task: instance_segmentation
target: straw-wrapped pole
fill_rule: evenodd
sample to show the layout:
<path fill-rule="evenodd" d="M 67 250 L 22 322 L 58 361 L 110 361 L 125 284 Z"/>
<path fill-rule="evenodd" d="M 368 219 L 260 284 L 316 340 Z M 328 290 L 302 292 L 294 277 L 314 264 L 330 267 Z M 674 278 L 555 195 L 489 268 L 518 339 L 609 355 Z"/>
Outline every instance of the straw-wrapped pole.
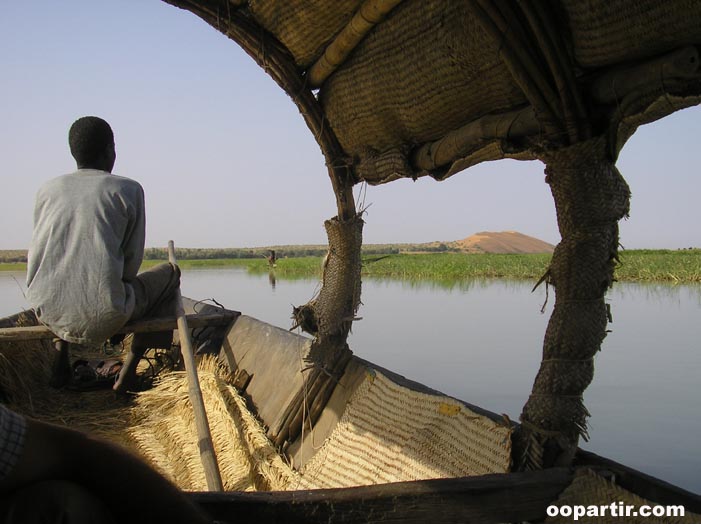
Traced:
<path fill-rule="evenodd" d="M 223 485 L 215 454 L 206 412 L 198 378 L 192 343 L 184 310 L 182 297 L 179 287 L 176 291 L 176 314 L 178 331 L 181 343 L 181 349 L 188 379 L 188 391 L 190 400 L 193 406 L 198 437 L 198 444 L 201 459 L 204 469 L 207 486 L 210 491 L 223 491 Z M 168 243 L 168 254 L 170 263 L 176 264 L 174 243 L 171 239 Z"/>

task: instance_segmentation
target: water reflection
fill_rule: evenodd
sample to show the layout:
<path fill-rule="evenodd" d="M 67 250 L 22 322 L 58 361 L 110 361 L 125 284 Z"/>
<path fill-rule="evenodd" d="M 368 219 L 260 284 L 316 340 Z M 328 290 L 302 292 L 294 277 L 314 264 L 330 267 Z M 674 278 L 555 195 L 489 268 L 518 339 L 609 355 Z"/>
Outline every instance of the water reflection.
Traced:
<path fill-rule="evenodd" d="M 18 312 L 30 308 L 25 296 L 26 292 L 26 286 L 25 284 L 26 276 L 25 272 L 5 271 L 0 271 L 0 317 L 7 316 Z"/>
<path fill-rule="evenodd" d="M 434 279 L 430 280 L 422 279 L 391 279 L 376 277 L 363 277 L 363 284 L 371 282 L 375 285 L 381 285 L 385 283 L 389 285 L 398 283 L 403 287 L 407 287 L 413 289 L 423 289 L 437 291 L 444 291 L 451 292 L 455 291 L 464 293 L 474 289 L 478 290 L 485 289 L 493 285 L 494 279 L 479 278 L 471 279 Z M 499 282 L 503 283 L 505 287 L 513 289 L 520 288 L 524 285 L 524 281 L 500 279 Z"/>
<path fill-rule="evenodd" d="M 517 419 L 529 392 L 540 363 L 543 335 L 554 302 L 552 292 L 545 313 L 540 312 L 546 296 L 544 285 L 532 293 L 533 282 L 492 280 L 451 281 L 447 282 L 404 281 L 364 278 L 361 311 L 362 321 L 355 322 L 349 343 L 355 354 L 451 395 Z M 701 432 L 701 414 L 696 402 L 701 365 L 698 344 L 701 309 L 701 285 L 618 284 L 607 296 L 615 320 L 596 360 L 596 376 L 585 394 L 585 403 L 592 414 L 590 421 L 591 441 L 583 446 L 697 492 L 701 490 L 701 481 L 697 474 L 701 464 L 695 441 Z M 195 296 L 215 287 L 223 293 L 227 283 L 231 290 L 230 302 L 247 313 L 283 327 L 289 327 L 291 306 L 305 303 L 318 291 L 318 279 L 278 280 L 274 293 L 264 292 L 265 278 L 233 271 L 226 275 L 220 272 L 186 275 L 188 293 Z"/>
<path fill-rule="evenodd" d="M 355 354 L 441 391 L 517 420 L 540 363 L 542 342 L 553 301 L 552 293 L 544 315 L 540 312 L 545 298 L 545 286 L 532 293 L 533 282 L 494 280 L 480 280 L 436 282 L 387 280 L 364 278 L 360 321 L 354 324 L 349 343 Z M 701 413 L 697 403 L 701 365 L 699 346 L 701 311 L 701 285 L 625 284 L 617 283 L 606 299 L 611 304 L 614 321 L 596 361 L 595 379 L 585 393 L 585 403 L 592 414 L 590 425 L 591 441 L 583 446 L 696 492 L 701 491 L 701 455 L 696 450 L 701 427 Z M 318 279 L 286 279 L 272 272 L 250 275 L 244 269 L 184 270 L 183 294 L 196 298 L 212 296 L 226 306 L 289 329 L 292 306 L 306 303 L 318 292 Z M 0 273 L 0 316 L 13 313 L 27 306 L 20 289 L 25 274 Z"/>

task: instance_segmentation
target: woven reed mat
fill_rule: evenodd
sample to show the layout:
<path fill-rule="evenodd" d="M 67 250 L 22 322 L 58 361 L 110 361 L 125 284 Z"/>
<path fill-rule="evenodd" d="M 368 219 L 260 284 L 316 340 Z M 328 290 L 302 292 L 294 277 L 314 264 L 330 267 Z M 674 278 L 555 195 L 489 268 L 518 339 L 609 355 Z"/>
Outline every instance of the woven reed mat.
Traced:
<path fill-rule="evenodd" d="M 227 372 L 210 356 L 202 359 L 198 365 L 200 381 L 218 461 L 226 490 L 281 490 L 333 486 L 337 487 L 426 478 L 459 476 L 508 471 L 510 456 L 510 429 L 474 413 L 455 400 L 412 391 L 394 383 L 379 373 L 368 376 L 353 396 L 337 428 L 300 475 L 288 465 L 268 439 L 262 426 L 246 407 L 245 401 L 228 382 Z M 116 401 L 112 391 L 85 392 L 57 391 L 47 386 L 54 349 L 49 344 L 27 342 L 3 345 L 0 352 L 0 389 L 13 395 L 7 399 L 10 408 L 39 419 L 79 429 L 129 447 L 185 490 L 205 490 L 206 485 L 197 445 L 196 427 L 188 395 L 187 376 L 182 371 L 160 374 L 156 387 L 140 394 L 130 403 Z"/>
<path fill-rule="evenodd" d="M 299 475 L 286 463 L 266 436 L 264 429 L 246 407 L 245 401 L 227 381 L 226 373 L 212 357 L 200 361 L 198 372 L 218 461 L 226 490 L 287 490 L 339 487 L 428 478 L 451 477 L 508 471 L 510 462 L 510 429 L 474 413 L 457 401 L 441 396 L 415 392 L 392 382 L 380 373 L 369 375 L 352 397 L 344 415 L 331 436 Z M 172 373 L 161 380 L 158 387 L 139 395 L 134 413 L 139 423 L 129 431 L 140 454 L 183 489 L 202 490 L 206 488 L 204 473 L 198 454 L 195 422 L 187 395 L 187 381 L 184 373 Z"/>
<path fill-rule="evenodd" d="M 523 93 L 516 84 L 500 57 L 499 44 L 484 29 L 474 15 L 469 3 L 449 0 L 434 0 L 422 2 L 401 2 L 382 23 L 355 48 L 342 67 L 327 80 L 320 92 L 320 98 L 328 119 L 345 151 L 362 159 L 367 155 L 366 147 L 370 144 L 380 153 L 402 145 L 409 136 L 412 143 L 420 143 L 444 136 L 447 130 L 455 129 L 485 114 L 486 109 L 496 112 L 512 109 L 526 103 Z"/>
<path fill-rule="evenodd" d="M 302 471 L 299 488 L 344 487 L 421 479 L 475 475 L 508 471 L 510 466 L 511 429 L 475 413 L 456 400 L 441 396 L 417 392 L 396 384 L 380 373 L 375 371 L 369 374 L 352 396 L 344 414 L 329 438 Z"/>
<path fill-rule="evenodd" d="M 613 2 L 605 0 L 593 0 L 585 2 L 577 0 L 567 0 L 562 2 L 569 24 L 577 63 L 584 68 L 594 68 L 645 57 L 679 46 L 680 42 L 698 42 L 701 37 L 701 11 L 697 0 L 681 0 L 673 3 L 656 0 L 638 0 L 634 2 Z"/>
<path fill-rule="evenodd" d="M 263 27 L 275 35 L 290 51 L 294 55 L 296 62 L 306 68 L 323 52 L 330 39 L 338 33 L 351 19 L 363 0 L 334 0 L 333 4 L 329 4 L 328 0 L 249 0 L 249 8 L 256 19 Z"/>
<path fill-rule="evenodd" d="M 609 509 L 604 516 L 588 516 L 580 517 L 579 521 L 589 524 L 620 524 L 624 522 L 628 524 L 666 524 L 697 523 L 701 522 L 701 516 L 688 512 L 682 517 L 649 517 L 633 516 L 634 513 L 638 513 L 641 505 L 655 506 L 655 504 L 618 486 L 588 469 L 579 469 L 571 485 L 564 490 L 554 505 L 559 507 L 581 505 L 587 507 L 615 504 L 620 508 L 619 502 L 623 503 L 625 513 L 625 506 L 635 506 L 628 516 L 612 516 Z M 565 517 L 559 515 L 555 517 L 548 517 L 545 522 L 549 524 L 573 524 L 573 516 Z M 596 512 L 601 513 L 600 509 Z"/>
<path fill-rule="evenodd" d="M 263 428 L 246 407 L 245 401 L 227 381 L 226 371 L 217 362 L 215 357 L 206 356 L 199 362 L 198 373 L 214 446 L 225 490 L 283 490 L 296 479 L 296 474 L 284 461 L 266 436 Z M 206 483 L 197 443 L 198 439 L 193 412 L 188 396 L 188 384 L 185 372 L 176 372 L 163 377 L 156 388 L 142 393 L 138 396 L 134 410 L 137 423 L 129 431 L 138 448 L 140 454 L 183 490 L 206 490 Z"/>
<path fill-rule="evenodd" d="M 134 401 L 117 400 L 111 390 L 80 392 L 53 389 L 48 384 L 55 352 L 50 341 L 3 342 L 0 346 L 0 391 L 3 403 L 13 410 L 39 420 L 77 429 L 127 447 L 158 469 L 184 490 L 206 490 L 204 473 L 199 457 L 194 417 L 188 395 L 187 377 L 183 371 L 160 374 L 156 387 L 138 395 Z M 283 461 L 265 435 L 263 428 L 245 407 L 245 402 L 226 381 L 226 374 L 212 356 L 200 361 L 199 375 L 226 490 L 283 489 L 296 478 L 296 473 Z M 73 346 L 71 358 L 95 358 L 101 355 L 97 350 L 77 352 Z M 36 325 L 35 316 L 22 314 L 14 326 Z"/>

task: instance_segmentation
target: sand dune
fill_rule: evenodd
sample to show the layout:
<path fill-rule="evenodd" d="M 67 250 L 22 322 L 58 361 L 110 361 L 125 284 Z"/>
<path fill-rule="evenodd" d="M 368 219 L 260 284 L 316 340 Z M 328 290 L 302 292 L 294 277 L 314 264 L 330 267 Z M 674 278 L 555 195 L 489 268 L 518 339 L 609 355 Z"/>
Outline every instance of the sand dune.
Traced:
<path fill-rule="evenodd" d="M 533 237 L 514 231 L 506 231 L 504 232 L 480 232 L 464 239 L 453 242 L 452 245 L 458 248 L 462 251 L 472 253 L 552 253 L 554 249 L 553 245 Z"/>

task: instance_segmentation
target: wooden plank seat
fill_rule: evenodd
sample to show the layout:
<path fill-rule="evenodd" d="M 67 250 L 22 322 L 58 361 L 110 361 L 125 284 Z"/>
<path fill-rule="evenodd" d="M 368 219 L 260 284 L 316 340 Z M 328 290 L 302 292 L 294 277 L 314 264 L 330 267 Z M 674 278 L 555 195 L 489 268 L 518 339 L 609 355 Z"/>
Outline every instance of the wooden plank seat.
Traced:
<path fill-rule="evenodd" d="M 13 327 L 0 327 L 0 342 L 10 342 L 49 339 L 53 341 L 56 352 L 53 362 L 49 384 L 55 388 L 61 388 L 67 385 L 71 379 L 70 343 L 56 336 L 47 326 L 41 325 Z M 144 319 L 128 323 L 114 334 L 122 334 L 164 331 L 177 329 L 177 317 L 172 317 Z M 229 324 L 239 315 L 235 312 L 226 310 L 214 312 L 187 315 L 187 323 L 190 328 L 199 328 L 225 326 Z"/>
<path fill-rule="evenodd" d="M 43 325 L 36 326 L 12 327 L 0 328 L 0 341 L 20 341 L 58 338 L 48 327 Z M 177 317 L 165 317 L 140 320 L 127 324 L 115 334 L 121 334 L 143 332 L 152 332 L 177 329 Z M 213 326 L 225 326 L 238 316 L 237 312 L 226 311 L 217 313 L 191 314 L 186 316 L 189 328 L 197 328 Z"/>

